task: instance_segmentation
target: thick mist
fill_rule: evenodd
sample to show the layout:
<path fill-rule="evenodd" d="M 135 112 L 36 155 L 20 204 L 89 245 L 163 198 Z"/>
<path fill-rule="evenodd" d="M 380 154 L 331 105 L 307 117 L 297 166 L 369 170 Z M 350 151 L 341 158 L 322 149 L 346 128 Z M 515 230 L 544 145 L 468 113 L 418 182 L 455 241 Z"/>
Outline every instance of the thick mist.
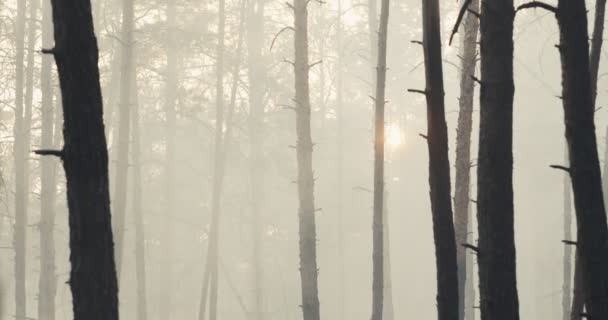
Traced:
<path fill-rule="evenodd" d="M 374 125 L 378 45 L 377 20 L 380 16 L 380 0 L 307 0 L 307 61 L 300 60 L 303 43 L 293 42 L 300 29 L 294 27 L 294 3 L 275 0 L 92 0 L 92 18 L 99 51 L 98 63 L 108 155 L 108 175 L 120 318 L 141 320 L 198 319 L 206 312 L 211 320 L 303 320 L 302 273 L 318 271 L 318 303 L 321 319 L 368 319 L 372 313 L 374 181 Z M 35 151 L 63 148 L 62 96 L 52 51 L 54 41 L 50 0 L 9 0 L 0 4 L 0 319 L 73 319 L 66 177 L 59 157 L 35 155 Z M 566 165 L 560 53 L 555 46 L 561 39 L 554 13 L 536 9 L 517 12 L 513 30 L 514 51 L 513 156 L 514 223 L 519 311 L 521 319 L 559 319 L 562 315 L 564 240 L 576 240 L 576 220 L 573 216 L 570 239 L 564 235 L 564 172 L 549 165 Z M 422 0 L 392 0 L 388 11 L 384 128 L 383 259 L 384 319 L 437 319 L 437 273 L 430 198 L 426 95 L 408 91 L 425 89 L 422 22 Z M 460 94 L 462 26 L 449 46 L 448 41 L 463 2 L 440 1 L 442 65 L 452 193 L 454 197 L 456 146 Z M 476 213 L 480 84 L 475 82 L 471 141 L 470 218 L 467 242 L 474 245 L 478 237 Z M 602 168 L 608 149 L 604 53 L 600 59 L 595 120 L 598 149 Z M 305 158 L 308 145 L 299 131 L 308 113 L 302 109 L 303 86 L 293 69 L 308 67 L 309 118 L 312 158 Z M 466 320 L 480 319 L 476 256 L 469 250 L 473 279 L 466 279 L 476 292 L 472 305 L 465 302 Z M 301 249 L 316 245 L 316 266 L 300 263 Z M 301 244 L 302 225 L 316 230 L 316 237 Z M 311 207 L 299 191 L 315 184 Z M 586 1 L 592 31 L 595 1 Z M 313 212 L 302 224 L 300 212 Z M 310 159 L 310 172 L 301 168 Z M 474 76 L 481 77 L 478 62 Z"/>

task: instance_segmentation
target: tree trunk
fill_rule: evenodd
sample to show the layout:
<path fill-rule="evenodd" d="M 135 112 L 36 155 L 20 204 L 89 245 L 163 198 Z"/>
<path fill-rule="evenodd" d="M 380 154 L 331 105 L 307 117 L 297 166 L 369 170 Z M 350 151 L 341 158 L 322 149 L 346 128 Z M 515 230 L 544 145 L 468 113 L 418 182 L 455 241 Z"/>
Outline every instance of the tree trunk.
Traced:
<path fill-rule="evenodd" d="M 596 104 L 598 75 L 602 44 L 603 43 L 604 18 L 606 6 L 606 0 L 596 0 L 595 15 L 593 34 L 593 38 L 591 40 L 591 49 L 589 58 L 590 66 L 592 102 L 595 109 Z M 582 276 L 574 276 L 574 284 L 572 306 L 570 313 L 572 319 L 581 319 L 584 308 L 584 300 L 582 296 L 583 292 L 581 280 L 582 280 Z M 606 185 L 606 177 L 603 179 L 604 201 L 605 204 L 607 200 L 606 191 L 608 188 Z M 578 255 L 575 255 L 575 259 L 578 259 Z"/>
<path fill-rule="evenodd" d="M 69 282 L 72 292 L 74 320 L 118 320 L 117 285 L 111 224 L 110 201 L 108 186 L 108 159 L 106 141 L 104 132 L 101 91 L 99 86 L 98 51 L 91 13 L 91 4 L 89 0 L 73 3 L 57 0 L 52 0 L 55 42 L 54 55 L 57 64 L 62 94 L 64 117 L 64 145 L 61 155 L 66 175 L 70 233 L 70 261 L 72 266 Z"/>
<path fill-rule="evenodd" d="M 466 270 L 466 278 L 469 280 L 465 282 L 465 306 L 469 306 L 469 312 L 465 312 L 465 320 L 475 320 L 476 318 L 475 306 L 477 305 L 477 301 L 475 288 L 476 282 L 475 284 L 474 260 L 473 254 L 469 253 L 466 258 L 466 264 L 468 267 Z M 468 230 L 473 230 L 472 215 L 472 209 L 469 205 L 469 213 L 468 211 L 469 219 Z"/>
<path fill-rule="evenodd" d="M 383 234 L 384 230 L 383 220 L 384 192 L 384 160 L 385 154 L 384 150 L 385 144 L 385 96 L 386 74 L 387 34 L 388 30 L 389 0 L 382 0 L 381 7 L 381 11 L 377 47 L 377 64 L 375 102 L 375 115 L 374 126 L 375 130 L 374 151 L 374 176 L 373 219 L 373 251 L 372 258 L 373 262 L 372 293 L 372 320 L 383 320 L 384 276 L 384 238 Z"/>
<path fill-rule="evenodd" d="M 516 258 L 514 238 L 514 219 L 512 169 L 513 165 L 512 144 L 513 100 L 514 93 L 513 72 L 513 24 L 514 12 L 512 0 L 487 0 L 482 7 L 480 27 L 481 41 L 481 84 L 480 107 L 480 130 L 478 164 L 477 211 L 479 240 L 478 245 L 478 263 L 481 316 L 481 320 L 519 320 L 519 306 L 516 281 Z"/>
<path fill-rule="evenodd" d="M 474 313 L 473 306 L 467 304 L 468 300 L 466 296 L 465 284 L 473 279 L 467 279 L 468 269 L 473 267 L 467 264 L 467 251 L 461 244 L 469 242 L 469 213 L 470 201 L 471 141 L 474 90 L 474 81 L 472 77 L 475 73 L 477 58 L 477 41 L 479 25 L 478 18 L 469 12 L 464 21 L 464 31 L 460 46 L 461 63 L 460 86 L 459 113 L 456 143 L 456 165 L 454 207 L 454 220 L 456 240 L 458 275 L 459 320 L 464 320 L 467 313 Z M 472 0 L 469 6 L 470 10 L 479 12 L 479 0 Z"/>
<path fill-rule="evenodd" d="M 338 320 L 345 320 L 346 306 L 346 284 L 345 286 L 347 269 L 345 265 L 344 232 L 344 222 L 343 218 L 344 204 L 344 124 L 344 101 L 343 97 L 344 93 L 344 64 L 343 60 L 344 54 L 343 38 L 344 28 L 342 19 L 343 17 L 342 0 L 338 0 L 337 29 L 336 34 L 337 56 L 336 69 L 337 67 L 336 92 L 337 149 L 337 172 L 336 176 L 337 180 L 337 195 L 336 199 L 337 203 L 337 241 L 338 275 L 337 283 L 338 297 Z"/>
<path fill-rule="evenodd" d="M 562 316 L 563 320 L 569 320 L 571 315 L 570 309 L 572 300 L 571 301 L 572 289 L 572 254 L 573 250 L 571 245 L 564 245 L 563 268 L 563 276 L 562 299 Z M 572 240 L 572 234 L 571 230 L 572 226 L 572 210 L 571 187 L 569 177 L 565 176 L 563 182 L 563 187 L 564 233 L 564 239 L 568 240 Z M 567 162 L 567 151 L 566 149 L 565 157 Z"/>
<path fill-rule="evenodd" d="M 134 21 L 134 0 L 123 0 L 122 15 L 121 46 L 121 67 L 118 130 L 118 145 L 116 166 L 114 183 L 113 212 L 113 229 L 115 236 L 116 260 L 118 277 L 120 278 L 122 263 L 124 233 L 125 229 L 125 218 L 126 214 L 129 161 L 130 135 L 130 113 L 132 93 L 132 82 L 131 78 L 134 76 L 133 67 L 134 67 L 132 46 L 134 41 L 133 37 Z"/>
<path fill-rule="evenodd" d="M 252 283 L 254 292 L 253 313 L 253 320 L 262 320 L 264 309 L 264 293 L 263 284 L 264 277 L 262 260 L 263 238 L 262 205 L 264 201 L 264 160 L 263 134 L 264 130 L 264 111 L 265 75 L 262 49 L 264 34 L 264 0 L 255 0 L 250 3 L 249 7 L 247 41 L 248 54 L 249 100 L 250 109 L 249 118 L 250 153 L 250 165 L 249 169 L 251 194 L 252 231 L 253 257 L 253 272 Z"/>
<path fill-rule="evenodd" d="M 167 38 L 166 47 L 166 80 L 165 97 L 166 139 L 164 183 L 165 205 L 165 224 L 163 239 L 164 245 L 163 246 L 164 257 L 161 268 L 161 274 L 163 278 L 162 287 L 160 291 L 158 305 L 160 309 L 158 315 L 158 319 L 163 320 L 172 318 L 173 292 L 175 276 L 173 266 L 173 253 L 175 249 L 175 227 L 174 223 L 175 205 L 176 143 L 176 109 L 178 89 L 178 68 L 179 58 L 178 53 L 176 15 L 176 0 L 169 0 L 167 4 L 166 13 Z"/>
<path fill-rule="evenodd" d="M 296 127 L 297 141 L 296 146 L 298 174 L 297 181 L 299 204 L 299 240 L 302 311 L 304 320 L 320 320 L 320 313 L 318 291 L 318 277 L 316 243 L 317 242 L 316 233 L 314 194 L 314 180 L 312 162 L 313 145 L 311 134 L 311 111 L 309 85 L 308 28 L 308 19 L 307 0 L 294 0 L 293 8 L 294 12 L 294 24 L 295 36 L 294 40 L 295 56 L 294 69 L 295 79 Z"/>
<path fill-rule="evenodd" d="M 383 216 L 383 223 L 384 227 L 383 234 L 383 246 L 384 250 L 383 259 L 383 273 L 384 277 L 383 286 L 384 293 L 383 314 L 383 320 L 393 320 L 394 318 L 393 292 L 392 287 L 391 255 L 390 254 L 390 228 L 388 206 L 389 191 L 385 187 L 384 193 Z"/>
<path fill-rule="evenodd" d="M 26 0 L 19 0 L 17 3 L 17 13 L 15 30 L 16 54 L 15 65 L 16 69 L 15 74 L 15 113 L 14 138 L 15 192 L 15 214 L 14 237 L 15 257 L 14 261 L 15 283 L 15 314 L 16 318 L 26 318 L 26 285 L 25 281 L 26 263 L 26 254 L 25 249 L 27 217 L 28 181 L 27 173 L 28 167 L 26 163 L 28 143 L 25 137 L 29 128 L 26 128 L 24 112 L 24 70 L 25 42 L 26 8 Z"/>
<path fill-rule="evenodd" d="M 44 158 L 41 161 L 41 189 L 40 200 L 41 208 L 39 229 L 40 233 L 40 266 L 38 312 L 38 320 L 55 320 L 56 274 L 54 229 L 57 185 L 56 176 L 57 167 L 54 159 Z M 41 148 L 50 149 L 58 145 L 58 139 L 54 139 L 54 131 L 58 131 L 60 127 L 55 127 L 55 109 L 53 100 L 52 67 L 52 56 L 43 54 L 40 77 L 42 97 L 41 108 Z M 53 47 L 53 27 L 51 17 L 50 1 L 43 1 L 42 36 L 42 48 L 49 48 Z"/>
<path fill-rule="evenodd" d="M 581 260 L 584 300 L 590 319 L 608 319 L 608 273 L 604 272 L 608 269 L 608 232 L 602 191 L 600 170 L 595 132 L 593 95 L 591 82 L 586 10 L 585 3 L 581 1 L 569 1 L 559 0 L 556 14 L 560 30 L 560 53 L 562 65 L 563 102 L 570 167 L 569 172 L 572 182 L 577 223 L 577 255 Z"/>
<path fill-rule="evenodd" d="M 209 320 L 215 320 L 217 316 L 218 269 L 219 260 L 219 227 L 221 196 L 221 191 L 223 182 L 224 160 L 222 155 L 224 120 L 224 88 L 223 84 L 224 74 L 225 6 L 225 0 L 219 0 L 218 25 L 218 42 L 216 48 L 216 112 L 213 167 L 211 217 L 207 255 L 207 264 L 204 273 L 204 277 L 199 312 L 199 320 L 203 320 L 205 316 L 206 310 L 207 294 L 209 294 Z"/>
<path fill-rule="evenodd" d="M 448 153 L 448 138 L 445 117 L 444 92 L 441 48 L 439 0 L 424 0 L 422 13 L 423 17 L 423 43 L 425 63 L 426 85 L 425 94 L 427 102 L 427 136 L 429 155 L 429 179 L 434 237 L 436 252 L 438 320 L 458 320 L 459 311 L 458 304 L 458 276 L 456 258 L 456 245 L 451 203 L 450 171 Z"/>
<path fill-rule="evenodd" d="M 136 301 L 137 320 L 147 320 L 147 286 L 145 256 L 145 227 L 143 219 L 142 186 L 142 178 L 141 174 L 142 168 L 141 153 L 141 141 L 140 108 L 138 94 L 137 79 L 136 81 L 137 73 L 135 67 L 132 70 L 132 75 L 130 80 L 132 84 L 132 108 L 130 108 L 132 113 L 132 139 L 133 143 L 132 158 L 132 163 L 133 167 L 132 174 L 133 182 L 132 191 L 135 238 L 135 263 L 137 303 Z"/>

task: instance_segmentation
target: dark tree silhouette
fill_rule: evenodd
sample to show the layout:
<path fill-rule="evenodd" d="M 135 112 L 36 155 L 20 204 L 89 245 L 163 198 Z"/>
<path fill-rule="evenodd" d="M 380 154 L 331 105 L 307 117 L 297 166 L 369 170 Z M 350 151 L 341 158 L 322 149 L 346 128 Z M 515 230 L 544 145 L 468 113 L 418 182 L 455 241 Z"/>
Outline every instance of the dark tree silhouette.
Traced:
<path fill-rule="evenodd" d="M 479 240 L 478 249 L 479 286 L 481 315 L 481 320 L 519 320 L 519 306 L 516 279 L 516 259 L 514 237 L 514 219 L 512 171 L 513 165 L 512 144 L 513 100 L 514 92 L 513 69 L 513 29 L 514 9 L 512 0 L 486 0 L 481 7 L 480 33 L 481 37 L 481 83 L 480 106 L 480 131 L 478 161 L 477 211 Z"/>
<path fill-rule="evenodd" d="M 448 138 L 445 111 L 443 75 L 441 46 L 440 9 L 438 0 L 422 0 L 423 29 L 423 45 L 425 66 L 426 86 L 424 93 L 427 103 L 427 137 L 429 156 L 429 179 L 434 239 L 436 252 L 437 282 L 437 297 L 438 319 L 443 320 L 458 320 L 459 313 L 458 296 L 458 278 L 455 235 L 452 212 L 450 177 L 450 170 L 448 154 Z"/>
<path fill-rule="evenodd" d="M 54 55 L 58 70 L 63 103 L 64 123 L 64 146 L 61 151 L 41 150 L 37 153 L 45 155 L 58 155 L 62 159 L 67 181 L 67 197 L 69 212 L 70 240 L 70 285 L 72 292 L 74 320 L 118 320 L 117 282 L 115 268 L 108 184 L 108 156 L 104 130 L 101 92 L 99 83 L 98 56 L 98 48 L 93 26 L 90 1 L 67 2 L 62 0 L 52 0 L 55 47 L 44 51 Z"/>

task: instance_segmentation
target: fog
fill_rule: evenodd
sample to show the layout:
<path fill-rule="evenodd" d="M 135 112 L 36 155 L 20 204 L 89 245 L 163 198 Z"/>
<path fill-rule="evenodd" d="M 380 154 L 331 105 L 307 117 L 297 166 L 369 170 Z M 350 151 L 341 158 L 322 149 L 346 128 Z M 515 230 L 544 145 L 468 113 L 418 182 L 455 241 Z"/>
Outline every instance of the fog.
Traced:
<path fill-rule="evenodd" d="M 138 319 L 138 294 L 145 292 L 147 319 L 197 319 L 205 273 L 213 256 L 213 214 L 217 212 L 217 318 L 235 320 L 302 320 L 297 177 L 294 65 L 293 9 L 282 0 L 226 0 L 223 13 L 218 0 L 134 0 L 132 42 L 123 28 L 123 0 L 94 0 L 92 4 L 95 30 L 99 47 L 99 64 L 109 158 L 109 173 L 121 319 Z M 374 155 L 374 105 L 377 44 L 371 42 L 367 11 L 371 0 L 315 0 L 308 3 L 308 37 L 311 114 L 319 298 L 321 319 L 369 319 L 372 309 L 372 231 Z M 554 15 L 540 9 L 517 12 L 514 30 L 514 55 L 513 180 L 519 311 L 522 319 L 556 319 L 562 316 L 564 238 L 564 212 L 564 173 L 548 166 L 565 164 L 564 114 L 561 105 L 561 67 L 558 49 L 559 33 Z M 54 250 L 56 288 L 54 318 L 72 319 L 72 296 L 70 291 L 69 234 L 65 176 L 59 159 L 37 156 L 32 151 L 46 148 L 43 136 L 44 76 L 43 48 L 44 10 L 50 10 L 47 0 L 7 0 L 0 3 L 0 166 L 1 176 L 0 261 L 1 319 L 19 318 L 15 299 L 15 233 L 17 188 L 15 142 L 17 68 L 25 72 L 25 106 L 31 101 L 31 120 L 26 124 L 25 193 L 25 319 L 51 319 L 39 311 L 42 246 Z M 385 264 L 384 309 L 392 302 L 395 319 L 433 319 L 437 317 L 437 279 L 429 186 L 429 156 L 426 139 L 427 119 L 425 96 L 407 91 L 425 88 L 423 47 L 410 41 L 422 41 L 421 0 L 391 0 L 388 20 L 385 137 L 385 233 Z M 459 106 L 462 30 L 447 44 L 462 3 L 441 0 L 441 35 L 452 194 Z M 40 222 L 44 213 L 42 168 L 47 160 L 55 176 L 52 206 L 55 218 L 51 244 L 41 237 Z M 479 135 L 479 88 L 476 84 L 471 145 L 471 204 L 473 226 L 468 237 L 470 244 L 477 240 L 475 211 L 477 150 Z M 601 55 L 595 120 L 600 158 L 604 158 L 607 125 L 604 54 Z M 16 60 L 19 44 L 18 1 L 26 4 L 25 33 L 21 35 L 26 59 Z M 59 86 L 54 63 L 51 81 L 52 116 L 61 117 Z M 51 122 L 52 147 L 61 148 L 60 118 Z M 142 242 L 145 267 L 137 264 L 137 244 Z M 132 64 L 123 63 L 125 46 L 132 48 Z M 479 319 L 479 302 L 464 307 Z M 124 226 L 115 226 L 122 200 Z M 587 1 L 591 29 L 595 2 Z M 141 213 L 143 229 L 138 229 L 137 211 Z M 127 131 L 120 137 L 121 116 Z M 218 27 L 225 13 L 225 31 Z M 223 117 L 218 124 L 218 103 Z M 144 277 L 146 289 L 137 287 Z"/>

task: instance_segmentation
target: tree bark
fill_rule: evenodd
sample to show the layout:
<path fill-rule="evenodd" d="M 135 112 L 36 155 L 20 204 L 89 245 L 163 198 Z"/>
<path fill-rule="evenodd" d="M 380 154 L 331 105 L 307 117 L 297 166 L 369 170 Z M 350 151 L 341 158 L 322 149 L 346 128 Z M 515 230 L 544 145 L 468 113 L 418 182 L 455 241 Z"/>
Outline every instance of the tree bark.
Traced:
<path fill-rule="evenodd" d="M 116 277 L 111 224 L 110 201 L 108 186 L 108 162 L 107 147 L 104 132 L 101 91 L 99 83 L 98 56 L 98 49 L 93 27 L 90 0 L 69 3 L 61 0 L 52 0 L 55 43 L 53 51 L 58 69 L 63 102 L 64 120 L 64 146 L 61 153 L 67 181 L 67 196 L 69 212 L 70 240 L 70 260 L 72 267 L 70 274 L 70 285 L 72 292 L 74 320 L 118 320 L 117 282 Z"/>
<path fill-rule="evenodd" d="M 458 273 L 459 320 L 464 320 L 468 313 L 474 313 L 473 306 L 466 303 L 471 301 L 466 297 L 466 282 L 474 280 L 467 278 L 468 270 L 471 266 L 467 264 L 467 251 L 461 244 L 469 242 L 469 228 L 470 200 L 471 142 L 474 90 L 474 81 L 472 77 L 475 73 L 477 58 L 477 41 L 479 25 L 478 18 L 469 12 L 464 21 L 464 31 L 460 46 L 461 63 L 460 86 L 459 113 L 456 143 L 456 164 L 454 206 L 454 223 L 455 227 Z M 469 6 L 470 10 L 479 12 L 479 0 L 472 0 Z"/>
<path fill-rule="evenodd" d="M 304 320 L 320 320 L 320 313 L 318 291 L 318 277 L 316 243 L 317 242 L 316 233 L 314 194 L 314 180 L 312 162 L 313 145 L 311 134 L 311 111 L 309 85 L 308 26 L 308 0 L 294 0 L 293 6 L 295 38 L 294 37 L 295 59 L 294 63 L 296 129 L 297 139 L 296 148 L 298 173 L 297 180 L 299 207 L 299 240 L 302 311 Z"/>
<path fill-rule="evenodd" d="M 17 3 L 17 13 L 15 31 L 16 57 L 15 60 L 15 105 L 14 146 L 13 146 L 15 173 L 15 211 L 14 240 L 15 257 L 14 261 L 15 283 L 15 316 L 18 318 L 26 318 L 26 284 L 25 280 L 26 276 L 26 230 L 27 220 L 28 178 L 27 151 L 29 143 L 26 139 L 26 131 L 30 131 L 27 127 L 24 112 L 24 67 L 25 45 L 26 7 L 26 0 L 19 0 Z"/>
<path fill-rule="evenodd" d="M 373 219 L 373 244 L 372 265 L 373 269 L 372 286 L 372 320 L 383 320 L 384 280 L 384 238 L 383 234 L 384 230 L 383 217 L 384 195 L 384 185 L 385 131 L 385 99 L 387 41 L 389 9 L 390 0 L 382 0 L 378 38 L 377 54 L 375 106 L 374 131 L 375 131 L 374 150 L 374 176 Z"/>
<path fill-rule="evenodd" d="M 563 276 L 562 299 L 562 316 L 563 320 L 570 320 L 571 313 L 572 293 L 572 256 L 573 250 L 571 245 L 564 245 L 563 268 Z M 563 204 L 564 216 L 563 214 L 564 222 L 564 239 L 568 240 L 572 240 L 572 210 L 571 187 L 569 177 L 565 176 L 563 180 Z M 567 162 L 567 151 L 566 149 L 565 157 Z"/>
<path fill-rule="evenodd" d="M 127 200 L 129 161 L 131 112 L 132 82 L 131 78 L 134 76 L 133 67 L 134 67 L 132 46 L 134 41 L 133 37 L 134 21 L 134 0 L 123 0 L 122 4 L 121 59 L 120 94 L 118 128 L 118 145 L 116 166 L 114 182 L 113 213 L 113 227 L 115 238 L 117 273 L 120 280 L 122 266 L 123 244 L 125 228 L 125 221 Z"/>
<path fill-rule="evenodd" d="M 264 148 L 263 144 L 264 118 L 265 65 L 262 50 L 264 34 L 264 11 L 265 5 L 263 0 L 255 0 L 250 2 L 248 16 L 247 35 L 249 91 L 249 103 L 250 107 L 249 120 L 250 152 L 251 157 L 249 170 L 251 194 L 251 210 L 252 218 L 253 270 L 252 285 L 254 290 L 253 305 L 254 320 L 262 320 L 264 309 L 264 270 L 262 261 L 263 237 L 262 207 L 265 192 L 264 183 Z"/>
<path fill-rule="evenodd" d="M 560 31 L 560 43 L 559 47 L 562 67 L 562 95 L 570 166 L 569 171 L 573 187 L 575 211 L 577 218 L 577 250 L 582 272 L 584 299 L 588 315 L 592 319 L 608 319 L 608 274 L 604 271 L 608 269 L 608 232 L 602 191 L 600 170 L 595 132 L 592 76 L 590 65 L 586 10 L 585 3 L 581 1 L 569 1 L 559 0 L 556 14 Z"/>
<path fill-rule="evenodd" d="M 519 306 L 516 279 L 516 258 L 514 238 L 514 218 L 512 169 L 513 165 L 512 144 L 513 98 L 514 94 L 513 71 L 513 24 L 514 12 L 512 0 L 488 0 L 482 5 L 480 26 L 481 42 L 481 84 L 480 107 L 480 130 L 478 164 L 477 211 L 479 240 L 478 245 L 478 263 L 481 316 L 481 320 L 519 320 Z"/>
<path fill-rule="evenodd" d="M 57 284 L 56 277 L 54 232 L 55 218 L 56 194 L 57 190 L 56 183 L 57 167 L 54 160 L 44 157 L 41 161 L 41 187 L 40 202 L 41 216 L 39 225 L 40 237 L 40 266 L 38 310 L 38 320 L 55 320 L 55 301 Z M 54 131 L 60 131 L 59 127 L 55 127 L 55 109 L 53 100 L 52 67 L 52 56 L 43 54 L 40 75 L 42 97 L 41 108 L 41 147 L 46 150 L 58 146 L 58 139 L 54 139 L 55 135 Z M 53 47 L 53 27 L 51 17 L 51 7 L 49 1 L 43 1 L 42 34 L 42 48 L 49 48 Z"/>
<path fill-rule="evenodd" d="M 433 228 L 436 253 L 437 281 L 437 303 L 439 320 L 458 320 L 459 313 L 458 284 L 458 275 L 456 257 L 456 245 L 451 203 L 450 171 L 448 153 L 448 140 L 447 127 L 445 119 L 445 109 L 441 46 L 440 12 L 438 0 L 423 0 L 423 41 L 426 81 L 425 97 L 427 101 L 427 136 L 429 155 L 429 176 L 430 194 L 433 222 Z"/>
<path fill-rule="evenodd" d="M 591 49 L 589 58 L 590 62 L 591 88 L 592 98 L 592 102 L 595 107 L 596 102 L 598 75 L 599 71 L 600 59 L 603 41 L 604 27 L 604 20 L 606 8 L 606 0 L 596 0 L 595 9 L 595 15 L 593 32 L 591 42 Z"/>

